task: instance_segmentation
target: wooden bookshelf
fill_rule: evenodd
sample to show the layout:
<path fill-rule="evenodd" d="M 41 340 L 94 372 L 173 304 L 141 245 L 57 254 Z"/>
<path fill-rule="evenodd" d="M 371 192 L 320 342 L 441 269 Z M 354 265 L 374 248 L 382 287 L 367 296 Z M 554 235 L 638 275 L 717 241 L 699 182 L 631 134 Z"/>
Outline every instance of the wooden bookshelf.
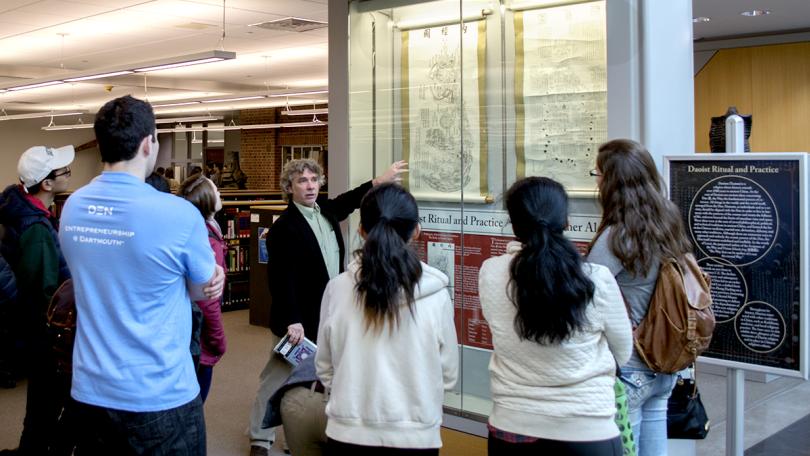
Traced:
<path fill-rule="evenodd" d="M 223 293 L 223 311 L 239 310 L 249 308 L 251 301 L 251 268 L 257 247 L 253 245 L 251 233 L 251 221 L 254 207 L 283 202 L 275 199 L 260 199 L 271 195 L 259 195 L 239 190 L 239 199 L 227 201 L 223 201 L 223 209 L 217 214 L 216 219 L 220 225 L 227 247 L 225 262 L 228 271 L 226 287 Z M 226 195 L 221 196 L 225 200 Z"/>
<path fill-rule="evenodd" d="M 249 314 L 250 324 L 269 328 L 270 318 L 270 309 L 272 302 L 268 282 L 267 265 L 259 250 L 265 251 L 266 231 L 286 208 L 286 203 L 269 205 L 251 206 L 250 241 L 251 250 L 258 253 L 250 256 L 250 310 Z"/>

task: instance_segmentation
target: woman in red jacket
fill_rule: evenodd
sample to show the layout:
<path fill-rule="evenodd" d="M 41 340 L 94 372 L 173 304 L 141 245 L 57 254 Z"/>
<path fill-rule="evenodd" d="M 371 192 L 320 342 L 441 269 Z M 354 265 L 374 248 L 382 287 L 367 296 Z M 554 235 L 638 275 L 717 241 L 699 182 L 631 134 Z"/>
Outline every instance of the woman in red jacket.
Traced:
<path fill-rule="evenodd" d="M 222 320 L 221 298 L 194 302 L 201 312 L 202 320 L 199 326 L 199 361 L 196 367 L 201 399 L 205 402 L 211 385 L 213 368 L 226 350 L 226 339 Z M 178 195 L 190 201 L 200 212 L 205 220 L 208 231 L 209 242 L 214 253 L 217 264 L 226 269 L 224 258 L 227 248 L 220 228 L 213 216 L 223 207 L 218 189 L 211 180 L 198 173 L 191 176 L 184 181 L 178 191 Z"/>

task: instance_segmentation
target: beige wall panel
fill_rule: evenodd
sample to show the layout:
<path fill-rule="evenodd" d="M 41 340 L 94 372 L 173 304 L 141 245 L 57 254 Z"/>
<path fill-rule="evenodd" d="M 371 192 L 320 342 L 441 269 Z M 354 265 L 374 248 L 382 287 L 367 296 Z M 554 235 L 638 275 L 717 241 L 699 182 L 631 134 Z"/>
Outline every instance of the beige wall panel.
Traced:
<path fill-rule="evenodd" d="M 709 131 L 711 124 L 711 117 L 723 115 L 729 106 L 737 106 L 739 112 L 744 114 L 751 113 L 753 108 L 751 70 L 751 50 L 747 48 L 720 50 L 695 77 L 695 146 L 697 152 L 709 152 Z M 756 115 L 754 119 L 756 130 Z"/>
<path fill-rule="evenodd" d="M 750 143 L 752 152 L 775 151 L 810 151 L 810 128 L 807 123 L 810 118 L 810 43 L 791 44 L 720 50 L 695 77 L 695 117 L 696 151 L 709 152 L 708 135 L 711 117 L 724 114 L 728 106 L 737 106 L 740 113 L 753 115 L 753 125 Z"/>
<path fill-rule="evenodd" d="M 789 152 L 810 151 L 810 42 L 793 44 L 752 48 L 752 78 L 754 111 L 751 145 L 753 151 L 785 151 Z"/>

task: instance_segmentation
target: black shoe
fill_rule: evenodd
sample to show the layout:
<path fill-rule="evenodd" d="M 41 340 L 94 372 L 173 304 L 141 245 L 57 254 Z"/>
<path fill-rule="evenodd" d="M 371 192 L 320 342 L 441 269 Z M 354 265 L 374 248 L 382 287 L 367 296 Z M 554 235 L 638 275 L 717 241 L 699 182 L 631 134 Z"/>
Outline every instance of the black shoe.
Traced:
<path fill-rule="evenodd" d="M 269 454 L 269 449 L 259 446 L 255 445 L 251 445 L 250 452 L 250 456 L 268 456 Z"/>
<path fill-rule="evenodd" d="M 20 454 L 18 450 L 19 449 L 3 449 L 5 450 L 0 450 L 0 456 L 17 456 Z"/>

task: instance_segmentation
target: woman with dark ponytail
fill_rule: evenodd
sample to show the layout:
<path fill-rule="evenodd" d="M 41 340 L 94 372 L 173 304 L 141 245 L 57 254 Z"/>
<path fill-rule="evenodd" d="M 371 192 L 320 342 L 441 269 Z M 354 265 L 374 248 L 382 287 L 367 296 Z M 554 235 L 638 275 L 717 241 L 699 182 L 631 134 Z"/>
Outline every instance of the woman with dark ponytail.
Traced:
<path fill-rule="evenodd" d="M 568 200 L 564 188 L 553 180 L 541 177 L 530 177 L 516 182 L 507 192 L 506 205 L 517 241 L 507 244 L 507 254 L 484 261 L 479 274 L 479 290 L 481 306 L 492 333 L 494 349 L 490 365 L 493 408 L 489 421 L 489 455 L 547 454 L 562 455 L 622 455 L 622 447 L 618 429 L 615 423 L 615 365 L 629 359 L 632 347 L 631 329 L 617 284 L 607 268 L 583 263 L 577 250 L 564 236 L 563 231 L 567 223 Z"/>
<path fill-rule="evenodd" d="M 420 261 L 409 242 L 419 234 L 418 208 L 412 195 L 397 185 L 385 184 L 373 188 L 363 199 L 360 209 L 360 233 L 365 242 L 346 271 L 329 282 L 323 297 L 316 360 L 317 373 L 322 383 L 332 390 L 326 410 L 330 454 L 375 455 L 438 454 L 444 392 L 455 386 L 458 370 L 458 353 L 453 306 L 447 290 L 448 278 L 440 271 Z"/>
<path fill-rule="evenodd" d="M 659 266 L 662 258 L 683 258 L 686 253 L 692 253 L 692 247 L 684 229 L 678 208 L 666 198 L 663 183 L 651 155 L 642 144 L 628 139 L 616 139 L 601 145 L 597 154 L 595 171 L 603 217 L 588 255 L 588 261 L 608 268 L 615 277 L 626 301 L 632 323 L 636 326 L 646 315 L 658 276 Z M 657 373 L 651 370 L 634 351 L 629 361 L 621 369 L 621 378 L 627 390 L 628 414 L 639 456 L 667 456 L 667 403 L 676 379 L 675 374 Z"/>

